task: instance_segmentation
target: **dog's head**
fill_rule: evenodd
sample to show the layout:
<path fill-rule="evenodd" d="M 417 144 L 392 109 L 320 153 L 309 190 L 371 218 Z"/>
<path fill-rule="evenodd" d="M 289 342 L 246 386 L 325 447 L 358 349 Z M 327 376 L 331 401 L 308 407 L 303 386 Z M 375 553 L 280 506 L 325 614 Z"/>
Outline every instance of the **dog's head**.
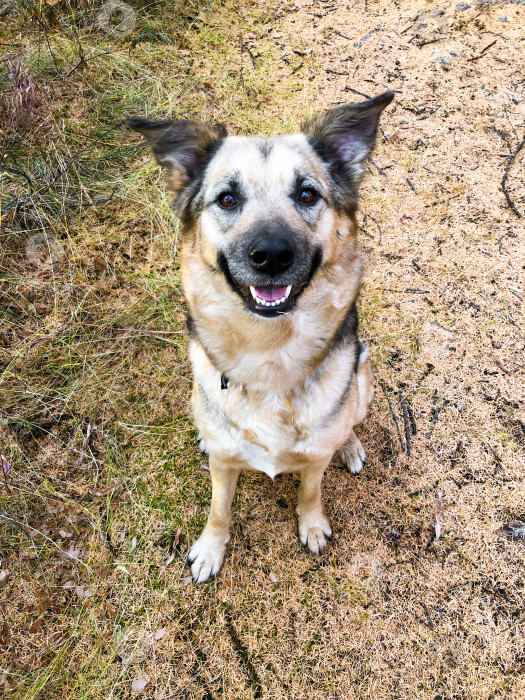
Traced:
<path fill-rule="evenodd" d="M 181 219 L 185 234 L 191 238 L 205 264 L 223 274 L 231 290 L 242 298 L 249 311 L 260 316 L 277 317 L 293 310 L 299 296 L 308 286 L 319 267 L 337 254 L 337 241 L 349 233 L 343 230 L 353 220 L 357 205 L 357 192 L 363 169 L 363 163 L 373 148 L 381 112 L 393 99 L 393 93 L 388 92 L 365 102 L 336 108 L 315 117 L 304 125 L 302 133 L 267 139 L 229 136 L 221 125 L 204 125 L 186 121 L 157 122 L 141 119 L 128 119 L 127 124 L 145 137 L 159 163 L 168 170 L 168 183 L 176 195 L 175 207 Z"/>

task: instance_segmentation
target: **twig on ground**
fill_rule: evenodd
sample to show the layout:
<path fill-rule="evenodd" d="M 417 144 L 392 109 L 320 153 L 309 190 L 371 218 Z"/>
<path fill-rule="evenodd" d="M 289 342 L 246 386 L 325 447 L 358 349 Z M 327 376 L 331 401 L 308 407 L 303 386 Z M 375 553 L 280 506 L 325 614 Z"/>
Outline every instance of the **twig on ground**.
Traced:
<path fill-rule="evenodd" d="M 417 195 L 417 192 L 413 184 L 409 178 L 407 176 L 406 181 L 414 193 L 415 194 Z"/>
<path fill-rule="evenodd" d="M 387 401 L 388 407 L 396 428 L 400 445 L 402 451 L 405 451 L 402 438 L 401 432 L 397 418 L 393 410 L 388 393 L 384 384 L 382 380 L 378 378 L 378 382 L 384 394 Z"/>
<path fill-rule="evenodd" d="M 439 418 L 441 411 L 448 405 L 449 401 L 448 399 L 445 399 L 440 407 L 436 408 L 436 407 L 432 408 L 431 417 L 431 422 L 429 430 L 426 437 L 428 439 L 430 439 L 436 424 Z"/>
<path fill-rule="evenodd" d="M 446 37 L 439 37 L 441 38 L 437 38 L 430 40 L 425 41 L 418 43 L 414 44 L 420 48 L 424 46 L 436 43 L 441 41 Z"/>
<path fill-rule="evenodd" d="M 379 240 L 378 242 L 380 246 L 382 242 L 382 231 L 380 226 L 378 222 L 374 217 L 369 214 L 366 214 L 365 217 L 365 221 L 368 216 L 376 225 L 378 229 L 379 233 Z"/>
<path fill-rule="evenodd" d="M 479 54 L 468 59 L 466 60 L 469 61 L 475 61 L 482 57 L 488 49 L 492 47 L 497 41 L 497 39 L 496 39 L 485 47 Z"/>
<path fill-rule="evenodd" d="M 379 166 L 376 164 L 374 160 L 370 157 L 369 156 L 368 160 L 377 170 L 381 175 L 386 175 L 385 171 Z"/>
<path fill-rule="evenodd" d="M 402 407 L 404 424 L 405 428 L 405 434 L 406 452 L 408 457 L 410 457 L 411 453 L 410 429 L 410 425 L 408 415 L 408 411 L 403 397 L 400 392 L 400 402 Z"/>
<path fill-rule="evenodd" d="M 370 95 L 364 93 L 348 86 L 345 86 L 344 90 L 347 91 L 351 92 L 366 98 L 366 99 L 370 99 Z"/>
<path fill-rule="evenodd" d="M 525 145 L 525 138 L 518 146 L 515 152 L 511 156 L 508 161 L 502 180 L 502 188 L 506 198 L 507 203 L 513 212 L 521 219 L 522 215 L 519 211 L 511 199 L 506 187 L 506 183 L 511 166 L 517 156 L 521 150 Z"/>
<path fill-rule="evenodd" d="M 413 413 L 413 409 L 408 401 L 406 403 L 412 435 L 416 435 L 417 433 L 417 428 L 415 418 Z"/>

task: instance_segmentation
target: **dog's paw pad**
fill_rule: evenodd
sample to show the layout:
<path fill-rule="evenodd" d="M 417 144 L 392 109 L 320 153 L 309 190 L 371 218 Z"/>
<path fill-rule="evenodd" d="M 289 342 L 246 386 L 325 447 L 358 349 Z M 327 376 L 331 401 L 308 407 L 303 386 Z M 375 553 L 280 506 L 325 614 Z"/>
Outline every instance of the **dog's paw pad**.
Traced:
<path fill-rule="evenodd" d="M 301 543 L 313 554 L 318 554 L 323 551 L 332 535 L 332 531 L 328 520 L 323 516 L 317 516 L 313 518 L 304 517 L 299 519 L 299 534 Z"/>
<path fill-rule="evenodd" d="M 206 537 L 201 537 L 192 547 L 188 555 L 187 560 L 190 565 L 192 577 L 196 583 L 203 583 L 211 578 L 215 577 L 220 571 L 224 558 L 226 546 L 221 539 Z"/>
<path fill-rule="evenodd" d="M 344 445 L 339 451 L 339 454 L 343 462 L 352 474 L 358 474 L 362 469 L 366 460 L 366 454 L 360 441 L 357 439 L 353 443 Z"/>

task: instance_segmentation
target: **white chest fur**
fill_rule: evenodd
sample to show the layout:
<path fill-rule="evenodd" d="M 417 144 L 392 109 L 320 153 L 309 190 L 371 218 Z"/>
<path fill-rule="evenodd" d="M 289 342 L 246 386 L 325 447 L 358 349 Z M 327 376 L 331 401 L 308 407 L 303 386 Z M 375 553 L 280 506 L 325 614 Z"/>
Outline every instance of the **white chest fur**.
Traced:
<path fill-rule="evenodd" d="M 329 355 L 313 373 L 292 390 L 280 391 L 278 385 L 271 391 L 250 390 L 229 380 L 228 389 L 221 389 L 221 375 L 213 366 L 199 343 L 193 341 L 190 351 L 195 381 L 193 404 L 195 418 L 209 454 L 217 453 L 224 459 L 235 458 L 245 463 L 247 467 L 264 472 L 273 479 L 280 472 L 296 471 L 321 461 L 328 463 L 332 455 L 344 442 L 352 426 L 358 399 L 358 386 L 354 371 L 356 346 L 340 348 Z"/>

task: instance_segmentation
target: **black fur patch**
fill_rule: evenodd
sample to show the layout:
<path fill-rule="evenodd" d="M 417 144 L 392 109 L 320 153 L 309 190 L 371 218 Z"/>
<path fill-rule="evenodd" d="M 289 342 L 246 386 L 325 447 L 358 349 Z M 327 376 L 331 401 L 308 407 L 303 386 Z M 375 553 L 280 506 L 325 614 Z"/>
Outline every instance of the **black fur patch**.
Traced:
<path fill-rule="evenodd" d="M 346 315 L 338 328 L 331 341 L 329 347 L 330 352 L 332 352 L 341 346 L 357 342 L 359 343 L 358 338 L 358 315 L 356 303 L 354 301 L 349 308 Z M 361 351 L 359 350 L 359 355 Z"/>
<path fill-rule="evenodd" d="M 197 337 L 197 333 L 196 328 L 193 317 L 191 315 L 189 311 L 187 311 L 186 318 L 186 327 L 188 334 L 191 339 L 196 339 Z"/>
<path fill-rule="evenodd" d="M 202 209 L 202 204 L 199 199 L 205 172 L 211 160 L 218 150 L 227 134 L 225 127 L 220 124 L 205 125 L 183 120 L 173 121 L 155 121 L 137 118 L 127 118 L 126 122 L 128 126 L 142 134 L 148 143 L 158 163 L 169 171 L 177 171 L 178 177 L 172 179 L 172 188 L 175 192 L 175 206 L 181 219 L 183 232 L 192 227 L 196 217 L 198 217 Z"/>

